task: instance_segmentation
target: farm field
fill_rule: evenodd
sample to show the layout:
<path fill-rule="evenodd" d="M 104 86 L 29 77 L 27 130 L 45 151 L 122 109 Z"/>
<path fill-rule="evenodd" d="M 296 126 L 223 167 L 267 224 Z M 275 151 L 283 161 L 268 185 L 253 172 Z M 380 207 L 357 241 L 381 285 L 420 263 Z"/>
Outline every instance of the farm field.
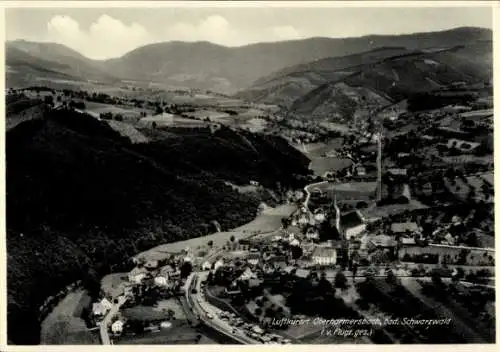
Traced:
<path fill-rule="evenodd" d="M 110 120 L 107 122 L 111 128 L 118 132 L 122 136 L 126 137 L 130 139 L 132 143 L 148 143 L 148 138 L 134 127 L 130 124 L 118 121 Z"/>
<path fill-rule="evenodd" d="M 205 121 L 189 119 L 178 116 L 174 116 L 173 121 L 173 127 L 201 127 L 206 126 L 209 124 Z"/>
<path fill-rule="evenodd" d="M 230 231 L 219 232 L 208 236 L 193 238 L 188 240 L 165 244 L 153 248 L 137 255 L 136 258 L 143 257 L 147 260 L 167 258 L 172 253 L 177 253 L 187 248 L 197 248 L 205 245 L 210 240 L 214 242 L 214 247 L 221 247 L 233 236 L 237 239 L 245 238 L 260 232 L 269 232 L 277 230 L 281 227 L 281 219 L 290 215 L 297 209 L 295 205 L 286 204 L 277 207 L 267 209 L 253 220 L 253 221 Z"/>
<path fill-rule="evenodd" d="M 201 109 L 194 112 L 188 114 L 198 119 L 203 119 L 208 118 L 213 122 L 226 122 L 227 118 L 231 117 L 228 113 L 211 110 L 210 110 Z"/>
<path fill-rule="evenodd" d="M 346 201 L 351 200 L 356 200 L 358 201 L 371 199 L 375 194 L 377 183 L 375 182 L 352 182 L 348 183 L 337 184 L 329 183 L 323 183 L 315 187 L 310 189 L 311 193 L 318 189 L 321 193 L 325 193 L 331 196 L 336 195 L 338 200 L 342 200 Z"/>
<path fill-rule="evenodd" d="M 339 149 L 342 145 L 343 140 L 341 138 L 337 138 L 325 143 L 315 143 L 305 144 L 305 148 L 307 152 L 307 155 L 313 157 L 322 157 L 324 153 L 329 153 L 333 152 L 337 149 Z"/>
<path fill-rule="evenodd" d="M 328 130 L 342 132 L 342 133 L 346 133 L 350 130 L 348 126 L 331 122 L 322 122 L 320 125 L 326 129 Z"/>
<path fill-rule="evenodd" d="M 493 155 L 479 156 L 471 155 L 467 155 L 463 154 L 465 155 L 453 156 L 446 156 L 442 157 L 442 160 L 451 164 L 461 164 L 475 162 L 475 163 L 488 164 L 492 164 L 494 160 Z"/>
<path fill-rule="evenodd" d="M 206 105 L 216 105 L 225 107 L 240 106 L 244 104 L 241 100 L 212 95 L 202 94 L 196 94 L 192 95 L 192 96 L 188 94 L 184 95 L 178 94 L 171 92 L 167 92 L 166 97 L 171 103 L 178 104 Z"/>
<path fill-rule="evenodd" d="M 172 305 L 175 309 L 174 312 L 176 313 L 175 317 L 175 321 L 180 320 L 184 320 L 185 318 L 184 314 L 180 312 L 181 308 L 173 302 L 169 302 L 174 299 L 170 299 L 168 300 L 162 301 L 163 303 L 156 307 L 148 306 L 144 306 L 140 305 L 129 308 L 122 309 L 120 312 L 121 315 L 127 319 L 143 321 L 160 320 L 169 320 L 169 315 L 167 311 Z M 181 314 L 180 316 L 177 314 Z"/>
<path fill-rule="evenodd" d="M 352 161 L 349 159 L 343 159 L 335 157 L 311 157 L 311 163 L 309 169 L 314 171 L 315 175 L 319 176 L 323 176 L 327 172 L 336 171 L 341 170 L 348 167 L 352 165 Z"/>
<path fill-rule="evenodd" d="M 267 122 L 263 119 L 257 118 L 251 118 L 245 122 L 241 123 L 235 123 L 240 127 L 246 129 L 254 133 L 262 132 L 267 126 Z"/>
<path fill-rule="evenodd" d="M 91 304 L 91 299 L 84 290 L 79 290 L 74 292 L 70 292 L 54 309 L 41 324 L 41 344 L 98 344 L 99 340 L 92 334 L 87 329 L 85 322 L 80 318 L 83 309 Z"/>
<path fill-rule="evenodd" d="M 88 111 L 100 114 L 110 112 L 114 115 L 117 114 L 121 114 L 125 120 L 131 119 L 131 120 L 140 118 L 141 111 L 145 111 L 148 113 L 153 113 L 150 111 L 130 106 L 121 106 L 115 105 L 105 104 L 94 102 L 85 101 L 86 112 Z"/>
<path fill-rule="evenodd" d="M 381 206 L 377 206 L 370 208 L 360 210 L 361 214 L 367 219 L 376 219 L 398 214 L 407 211 L 411 211 L 419 209 L 424 209 L 429 207 L 419 202 L 414 200 L 410 200 L 409 204 L 394 204 Z"/>

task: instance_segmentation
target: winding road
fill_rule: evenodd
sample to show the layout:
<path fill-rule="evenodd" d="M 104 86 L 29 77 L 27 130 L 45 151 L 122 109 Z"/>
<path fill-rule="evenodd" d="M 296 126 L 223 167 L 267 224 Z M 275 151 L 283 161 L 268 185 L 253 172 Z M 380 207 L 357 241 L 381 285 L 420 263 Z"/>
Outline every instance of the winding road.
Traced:
<path fill-rule="evenodd" d="M 192 273 L 187 281 L 185 294 L 187 303 L 189 307 L 200 320 L 203 324 L 216 331 L 227 336 L 229 338 L 239 344 L 259 344 L 260 342 L 249 338 L 241 333 L 233 333 L 233 328 L 227 323 L 218 318 L 216 309 L 206 302 L 201 296 L 201 282 L 205 280 L 208 272 Z M 195 287 L 198 293 L 194 294 L 191 292 Z M 211 318 L 208 317 L 210 313 Z"/>
<path fill-rule="evenodd" d="M 109 335 L 108 328 L 110 324 L 112 319 L 118 312 L 121 306 L 127 301 L 127 297 L 125 296 L 120 296 L 118 299 L 118 303 L 114 303 L 113 305 L 104 318 L 101 322 L 100 327 L 100 331 L 101 341 L 103 345 L 110 345 L 111 341 Z"/>

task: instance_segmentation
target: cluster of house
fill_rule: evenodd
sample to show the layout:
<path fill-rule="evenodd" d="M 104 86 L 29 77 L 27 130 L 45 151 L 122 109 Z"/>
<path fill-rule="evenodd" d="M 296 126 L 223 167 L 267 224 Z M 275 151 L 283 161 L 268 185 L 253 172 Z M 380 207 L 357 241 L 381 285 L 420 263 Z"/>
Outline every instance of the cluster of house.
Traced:
<path fill-rule="evenodd" d="M 180 270 L 171 265 L 166 265 L 159 268 L 159 262 L 156 260 L 152 260 L 147 262 L 142 266 L 136 266 L 133 270 L 129 272 L 128 277 L 129 282 L 133 284 L 140 284 L 147 278 L 153 278 L 154 283 L 156 286 L 168 288 L 169 287 L 173 287 L 177 284 L 180 279 Z"/>
<path fill-rule="evenodd" d="M 99 326 L 101 322 L 104 317 L 112 307 L 113 305 L 111 301 L 110 301 L 105 297 L 100 300 L 101 301 L 95 302 L 93 303 L 92 307 L 92 311 L 93 315 L 96 325 L 98 325 Z"/>

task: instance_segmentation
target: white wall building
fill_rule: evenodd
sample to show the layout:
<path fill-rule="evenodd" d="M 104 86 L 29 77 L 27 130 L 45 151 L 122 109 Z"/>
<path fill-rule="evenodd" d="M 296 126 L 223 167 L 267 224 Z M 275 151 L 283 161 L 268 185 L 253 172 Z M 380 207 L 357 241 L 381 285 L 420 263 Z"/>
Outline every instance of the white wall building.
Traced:
<path fill-rule="evenodd" d="M 335 265 L 337 262 L 337 251 L 335 248 L 321 247 L 317 247 L 313 253 L 311 258 L 313 262 L 317 265 L 328 266 Z"/>
<path fill-rule="evenodd" d="M 114 335 L 115 334 L 121 334 L 123 331 L 123 325 L 124 325 L 122 321 L 118 320 L 111 325 L 111 329 Z"/>

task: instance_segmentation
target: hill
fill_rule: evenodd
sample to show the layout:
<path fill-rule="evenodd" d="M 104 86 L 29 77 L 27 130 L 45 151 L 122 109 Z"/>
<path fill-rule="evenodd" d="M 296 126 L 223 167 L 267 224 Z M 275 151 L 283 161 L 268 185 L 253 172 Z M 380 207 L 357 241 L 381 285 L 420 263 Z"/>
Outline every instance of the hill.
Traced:
<path fill-rule="evenodd" d="M 428 92 L 445 87 L 458 82 L 463 82 L 467 85 L 489 82 L 492 76 L 491 43 L 486 44 L 481 43 L 465 47 L 456 47 L 435 52 L 418 51 L 386 58 L 376 63 L 354 67 L 351 74 L 337 80 L 326 82 L 294 101 L 290 108 L 293 113 L 324 117 L 339 117 L 348 119 L 353 116 L 361 116 L 376 108 L 390 105 L 412 97 L 417 93 Z M 477 56 L 479 50 L 482 54 Z"/>
<path fill-rule="evenodd" d="M 366 52 L 353 54 L 341 57 L 333 57 L 315 61 L 286 68 L 274 73 L 267 77 L 260 78 L 248 89 L 235 95 L 240 98 L 255 102 L 270 102 L 277 104 L 288 106 L 296 100 L 300 98 L 307 93 L 324 84 L 333 81 L 339 81 L 366 65 L 374 64 L 388 58 L 413 52 L 403 47 L 385 47 Z"/>
<path fill-rule="evenodd" d="M 490 82 L 492 73 L 492 42 L 482 41 L 469 44 L 440 49 L 412 50 L 400 47 L 386 47 L 363 53 L 350 55 L 339 58 L 330 58 L 288 68 L 275 73 L 268 77 L 260 79 L 250 88 L 236 95 L 240 98 L 260 103 L 277 104 L 288 107 L 292 113 L 328 117 L 341 116 L 346 114 L 345 108 L 352 110 L 348 115 L 363 114 L 366 110 L 391 104 L 403 100 L 416 93 L 429 91 L 457 82 L 464 82 L 470 84 Z"/>
<path fill-rule="evenodd" d="M 264 77 L 283 68 L 326 58 L 344 56 L 364 52 L 370 49 L 391 46 L 404 47 L 409 50 L 433 47 L 447 47 L 479 40 L 492 40 L 492 30 L 477 28 L 459 28 L 448 31 L 389 36 L 378 36 L 374 35 L 355 38 L 314 38 L 273 43 L 261 43 L 238 47 L 226 47 L 205 42 L 191 43 L 174 42 L 151 44 L 132 51 L 120 58 L 102 63 L 116 76 L 134 79 L 148 79 L 168 82 L 169 84 L 193 88 L 219 90 L 229 92 L 247 87 L 260 77 Z"/>
<path fill-rule="evenodd" d="M 259 78 L 268 76 L 284 68 L 332 57 L 340 57 L 365 52 L 372 49 L 388 47 L 403 47 L 409 50 L 442 47 L 450 47 L 482 40 L 492 40 L 492 30 L 467 27 L 438 32 L 385 36 L 373 35 L 355 38 L 313 38 L 272 43 L 260 43 L 237 47 L 227 47 L 205 42 L 186 43 L 182 42 L 168 42 L 151 44 L 135 49 L 119 58 L 102 61 L 83 60 L 73 54 L 70 58 L 85 65 L 91 74 L 97 69 L 124 80 L 160 82 L 170 88 L 184 88 L 208 90 L 231 93 L 247 88 Z M 54 56 L 40 55 L 41 59 L 70 64 L 67 58 L 60 58 L 58 46 Z M 40 47 L 56 44 L 38 43 Z M 44 52 L 53 50 L 52 46 Z M 34 50 L 30 50 L 30 54 L 34 55 Z"/>
<path fill-rule="evenodd" d="M 66 285 L 79 279 L 89 282 L 112 271 L 127 270 L 130 256 L 156 245 L 206 235 L 211 228 L 211 222 L 216 219 L 224 229 L 233 228 L 251 220 L 256 214 L 260 199 L 251 194 L 241 194 L 226 183 L 248 184 L 250 177 L 265 185 L 274 186 L 278 180 L 285 185 L 294 181 L 290 175 L 307 173 L 308 160 L 279 138 L 233 132 L 227 129 L 221 129 L 213 135 L 207 130 L 176 130 L 174 139 L 145 144 L 132 144 L 104 122 L 70 111 L 45 112 L 44 118 L 22 122 L 6 133 L 7 181 L 8 337 L 14 344 L 38 344 L 39 338 L 38 308 L 47 297 L 53 295 Z"/>
<path fill-rule="evenodd" d="M 96 61 L 87 58 L 75 51 L 63 45 L 54 43 L 41 43 L 22 40 L 18 40 L 5 43 L 6 47 L 7 87 L 29 85 L 34 82 L 44 79 L 70 81 L 82 81 L 86 82 L 90 80 L 112 83 L 117 81 L 117 79 L 104 70 L 98 67 Z"/>

